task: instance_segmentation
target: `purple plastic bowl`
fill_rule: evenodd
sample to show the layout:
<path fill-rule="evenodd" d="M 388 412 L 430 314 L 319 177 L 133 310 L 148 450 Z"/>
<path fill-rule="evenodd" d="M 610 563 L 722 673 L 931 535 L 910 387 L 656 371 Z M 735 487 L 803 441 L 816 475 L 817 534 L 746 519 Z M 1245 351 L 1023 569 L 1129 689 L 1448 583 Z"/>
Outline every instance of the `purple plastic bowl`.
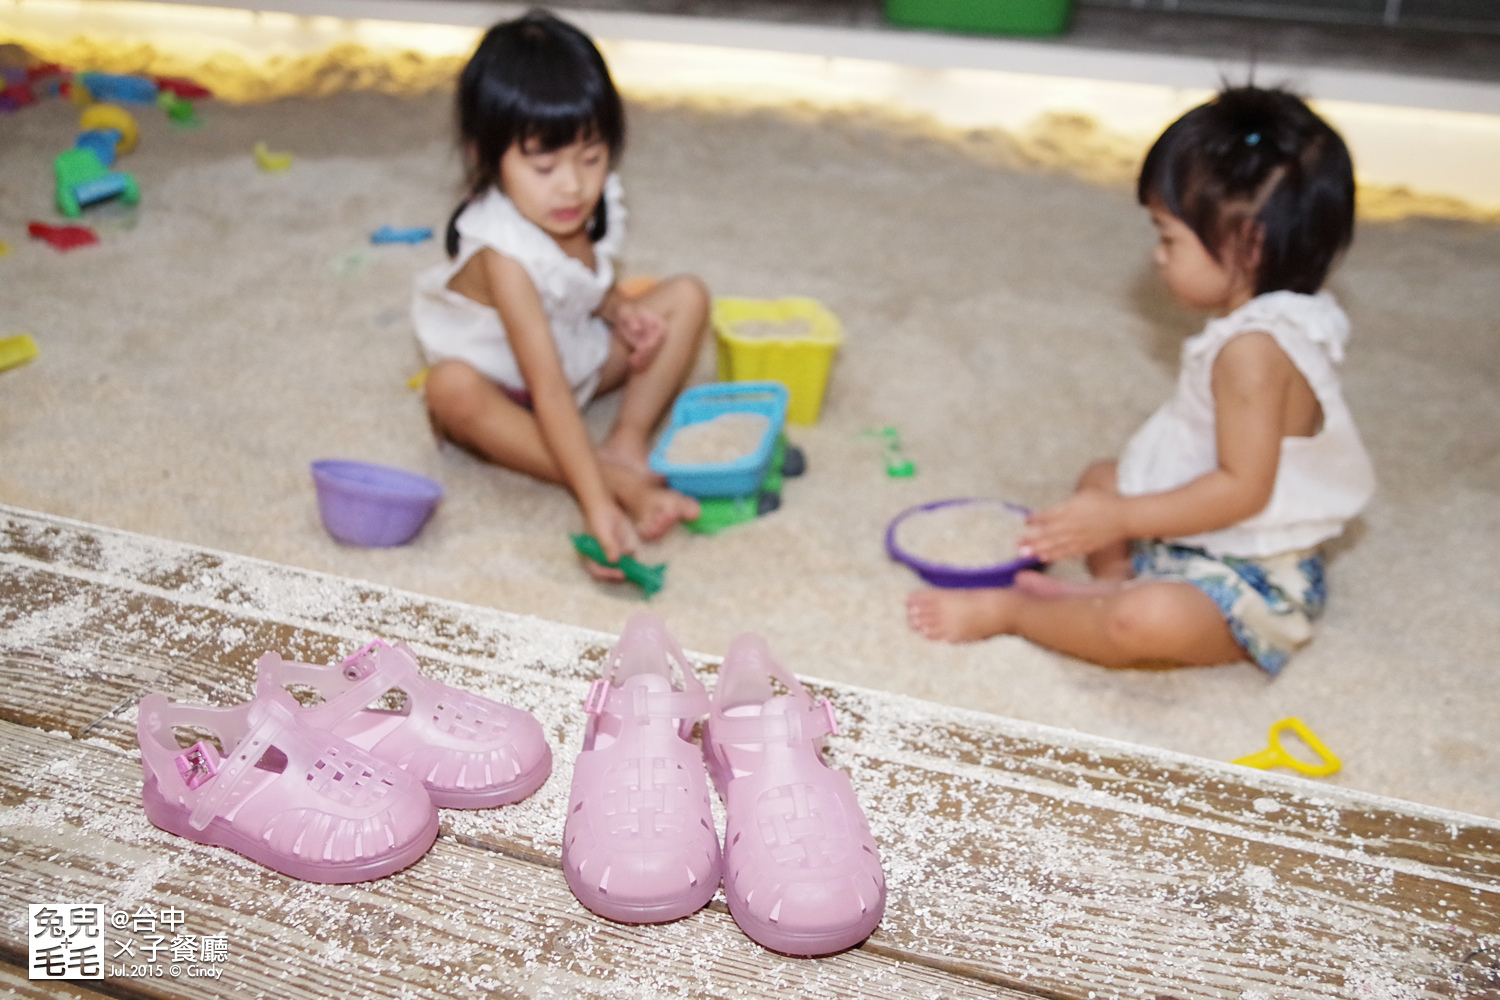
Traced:
<path fill-rule="evenodd" d="M 325 528 L 336 540 L 361 547 L 389 547 L 403 544 L 415 537 L 432 513 L 443 494 L 442 486 L 427 477 L 391 467 L 357 461 L 328 459 L 313 462 L 311 467 L 317 493 L 320 515 Z"/>
<path fill-rule="evenodd" d="M 975 498 L 954 498 L 911 507 L 901 513 L 890 522 L 885 537 L 885 546 L 890 557 L 910 567 L 926 582 L 936 587 L 954 589 L 1010 586 L 1018 572 L 1041 565 L 1041 561 L 1034 557 L 1023 557 L 991 567 L 959 567 L 929 562 L 902 550 L 896 543 L 896 534 L 901 521 L 912 515 L 954 505 L 976 503 L 999 503 L 1021 516 L 1029 516 L 1030 509 L 1012 503 Z"/>

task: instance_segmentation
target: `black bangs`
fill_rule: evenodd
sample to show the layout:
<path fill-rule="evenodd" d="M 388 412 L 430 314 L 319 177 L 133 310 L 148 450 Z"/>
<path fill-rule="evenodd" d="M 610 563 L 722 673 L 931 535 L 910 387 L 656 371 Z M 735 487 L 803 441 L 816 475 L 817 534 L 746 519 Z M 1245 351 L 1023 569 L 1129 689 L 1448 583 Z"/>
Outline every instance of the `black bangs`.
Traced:
<path fill-rule="evenodd" d="M 460 76 L 456 103 L 459 132 L 466 148 L 470 197 L 476 197 L 498 182 L 500 159 L 512 145 L 535 143 L 542 152 L 562 148 L 580 139 L 603 141 L 609 150 L 611 162 L 617 162 L 626 141 L 623 105 L 600 53 L 585 33 L 544 11 L 534 10 L 519 18 L 495 25 L 485 35 Z M 603 237 L 606 227 L 601 210 L 590 230 L 595 240 Z M 457 254 L 457 233 L 449 226 L 449 255 Z"/>
<path fill-rule="evenodd" d="M 1298 97 L 1284 90 L 1248 87 L 1226 88 L 1213 100 L 1188 112 L 1167 128 L 1147 154 L 1138 180 L 1137 195 L 1142 206 L 1156 202 L 1191 229 L 1217 261 L 1226 250 L 1247 239 L 1258 241 L 1261 253 L 1255 285 L 1257 294 L 1284 289 L 1312 294 L 1321 286 L 1334 261 L 1352 239 L 1355 193 L 1352 161 L 1341 137 Z"/>

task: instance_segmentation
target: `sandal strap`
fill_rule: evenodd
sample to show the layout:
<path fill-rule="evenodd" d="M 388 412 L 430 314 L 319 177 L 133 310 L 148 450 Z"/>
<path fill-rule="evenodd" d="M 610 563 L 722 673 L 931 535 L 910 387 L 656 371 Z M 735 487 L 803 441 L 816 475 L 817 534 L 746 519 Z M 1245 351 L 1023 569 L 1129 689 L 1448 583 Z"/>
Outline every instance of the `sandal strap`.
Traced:
<path fill-rule="evenodd" d="M 267 702 L 259 720 L 249 728 L 248 732 L 230 754 L 218 763 L 212 780 L 201 782 L 202 791 L 198 792 L 189 817 L 189 824 L 195 830 L 202 831 L 219 815 L 225 803 L 248 773 L 254 769 L 266 751 L 277 744 L 295 725 L 295 719 L 288 707 L 276 702 Z"/>
<path fill-rule="evenodd" d="M 708 695 L 702 690 L 650 692 L 638 687 L 629 689 L 613 686 L 606 677 L 594 680 L 584 703 L 585 710 L 591 715 L 608 714 L 624 717 L 642 717 L 696 720 L 709 712 Z"/>
<path fill-rule="evenodd" d="M 826 735 L 838 735 L 839 731 L 832 705 L 826 697 L 805 708 L 796 709 L 780 714 L 753 716 L 730 716 L 715 714 L 709 723 L 713 742 L 717 744 L 748 745 L 770 743 L 793 743 Z"/>
<path fill-rule="evenodd" d="M 310 721 L 321 728 L 327 723 L 335 723 L 366 707 L 393 688 L 405 689 L 409 697 L 415 697 L 412 678 L 420 676 L 410 655 L 379 640 L 375 640 L 341 662 L 338 669 L 344 678 L 353 682 L 349 688 L 304 711 Z"/>

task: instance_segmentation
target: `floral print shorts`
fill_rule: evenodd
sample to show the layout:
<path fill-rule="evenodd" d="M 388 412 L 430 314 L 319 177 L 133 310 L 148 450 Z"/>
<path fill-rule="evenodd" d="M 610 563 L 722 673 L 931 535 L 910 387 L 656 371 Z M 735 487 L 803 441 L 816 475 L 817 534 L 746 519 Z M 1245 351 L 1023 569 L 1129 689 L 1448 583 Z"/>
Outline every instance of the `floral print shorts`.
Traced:
<path fill-rule="evenodd" d="M 1153 540 L 1133 543 L 1133 566 L 1136 578 L 1188 582 L 1212 598 L 1224 616 L 1234 638 L 1256 664 L 1273 676 L 1281 670 L 1294 650 L 1312 638 L 1312 622 L 1322 613 L 1326 600 L 1323 554 L 1316 548 L 1254 558 L 1213 555 L 1202 549 Z"/>

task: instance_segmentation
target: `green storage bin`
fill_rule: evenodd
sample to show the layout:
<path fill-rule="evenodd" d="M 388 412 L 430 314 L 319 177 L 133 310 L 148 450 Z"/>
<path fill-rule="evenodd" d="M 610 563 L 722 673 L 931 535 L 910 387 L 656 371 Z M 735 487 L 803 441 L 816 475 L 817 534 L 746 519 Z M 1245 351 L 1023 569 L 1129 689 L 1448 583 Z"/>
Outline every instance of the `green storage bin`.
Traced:
<path fill-rule="evenodd" d="M 886 17 L 893 23 L 912 27 L 931 28 L 972 33 L 1029 35 L 1036 36 L 1060 34 L 1067 29 L 1072 9 L 1072 0 L 885 0 Z"/>

